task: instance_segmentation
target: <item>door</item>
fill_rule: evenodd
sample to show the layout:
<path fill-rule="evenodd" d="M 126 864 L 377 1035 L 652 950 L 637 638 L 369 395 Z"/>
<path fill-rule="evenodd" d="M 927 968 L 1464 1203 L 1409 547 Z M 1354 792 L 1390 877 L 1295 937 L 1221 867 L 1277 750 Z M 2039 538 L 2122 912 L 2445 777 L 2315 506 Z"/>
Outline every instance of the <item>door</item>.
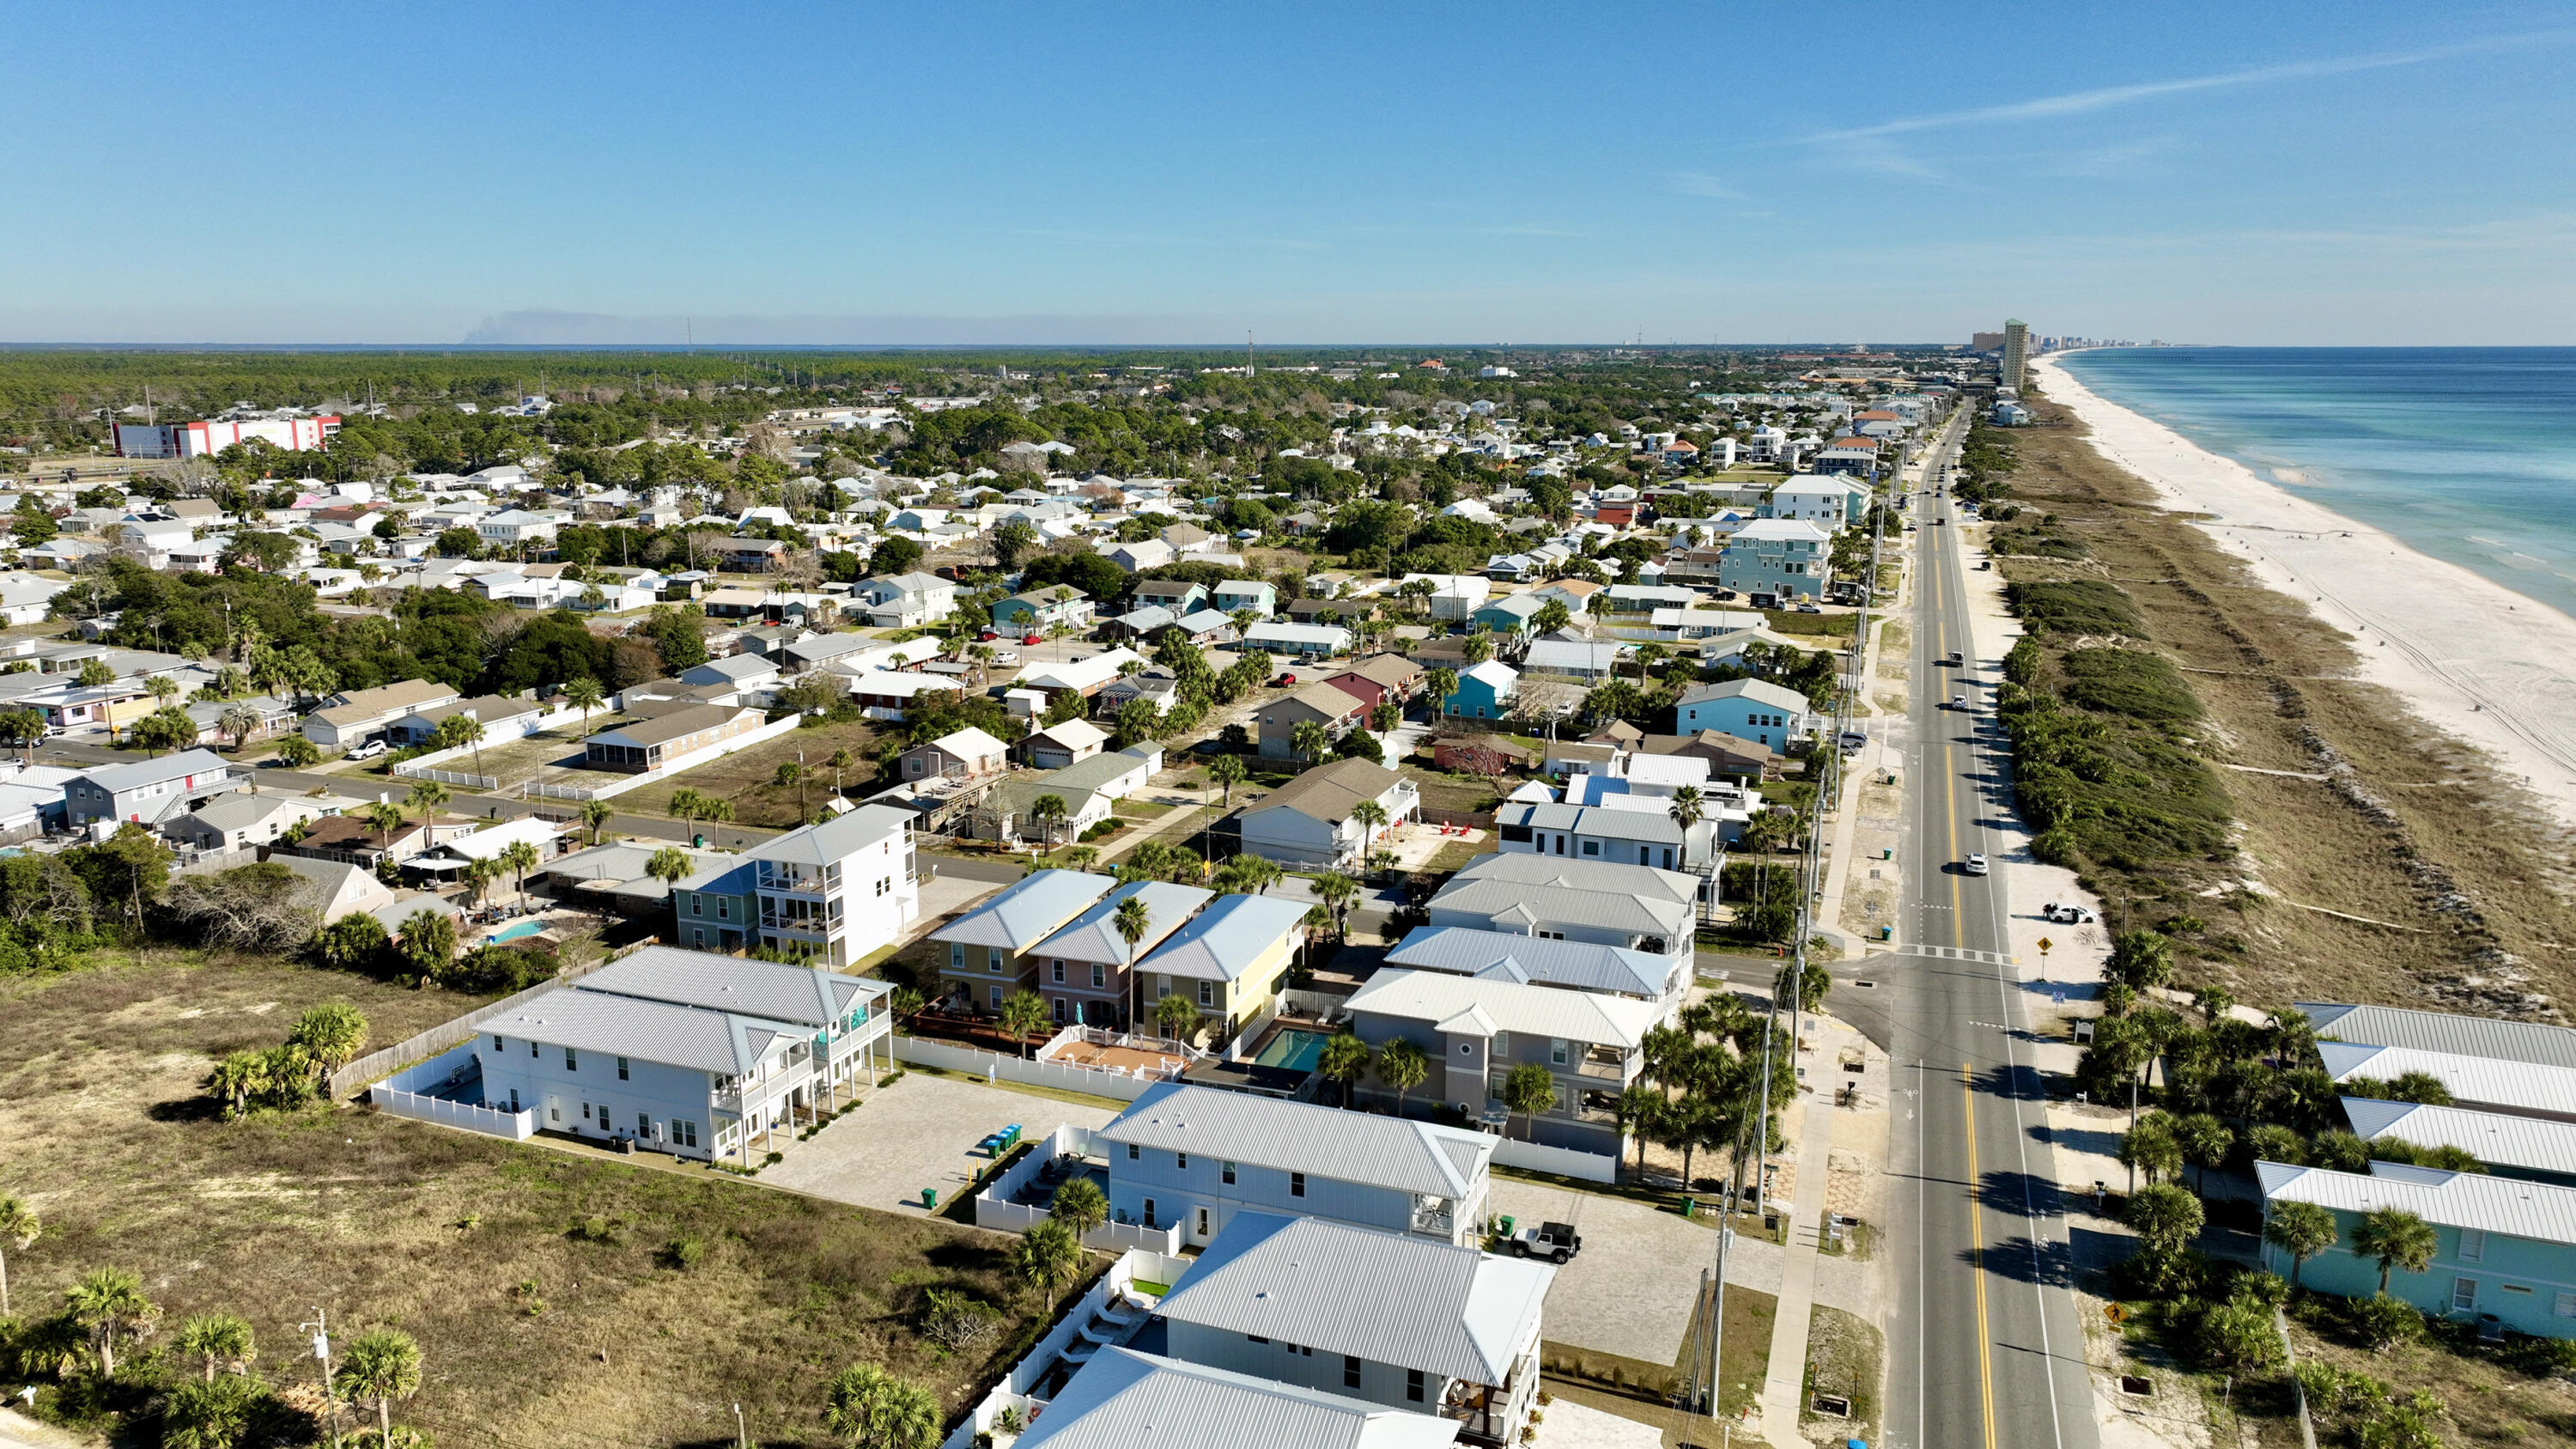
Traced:
<path fill-rule="evenodd" d="M 563 1114 L 560 1096 L 550 1093 L 546 1097 L 547 1109 L 546 1126 L 560 1129 L 563 1123 Z"/>
<path fill-rule="evenodd" d="M 1210 1235 L 1210 1217 L 1208 1209 L 1203 1205 L 1196 1209 L 1193 1240 L 1202 1243 L 1209 1241 Z"/>

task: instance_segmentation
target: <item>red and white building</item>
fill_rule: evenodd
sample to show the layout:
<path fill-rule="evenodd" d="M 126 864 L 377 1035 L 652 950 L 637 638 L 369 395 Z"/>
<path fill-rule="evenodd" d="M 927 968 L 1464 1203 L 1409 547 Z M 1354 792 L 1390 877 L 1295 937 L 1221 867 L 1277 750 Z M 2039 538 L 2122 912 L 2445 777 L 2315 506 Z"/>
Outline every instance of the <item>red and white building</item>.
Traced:
<path fill-rule="evenodd" d="M 227 447 L 257 439 L 285 451 L 319 450 L 339 429 L 343 420 L 337 415 L 137 425 L 120 424 L 115 428 L 117 456 L 132 458 L 187 458 L 214 454 Z"/>

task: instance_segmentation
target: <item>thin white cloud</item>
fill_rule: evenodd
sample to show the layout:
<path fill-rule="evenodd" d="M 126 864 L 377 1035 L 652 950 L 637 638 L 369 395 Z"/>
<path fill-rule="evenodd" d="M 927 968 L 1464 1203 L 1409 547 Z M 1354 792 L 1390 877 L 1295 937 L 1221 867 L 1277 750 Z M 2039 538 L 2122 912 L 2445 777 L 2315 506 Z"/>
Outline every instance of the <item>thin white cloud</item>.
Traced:
<path fill-rule="evenodd" d="M 1815 133 L 1799 139 L 1808 143 L 1845 143 L 1950 127 L 2040 120 L 2097 111 L 2167 96 L 2415 65 L 2508 49 L 2561 44 L 2576 39 L 2576 30 L 2558 30 L 2492 38 L 2418 51 L 2383 53 L 2258 67 L 2165 81 L 2106 87 L 1993 106 L 1896 119 L 1868 126 Z"/>
<path fill-rule="evenodd" d="M 1727 185 L 1722 178 L 1705 172 L 1683 171 L 1675 175 L 1674 184 L 1676 189 L 1686 194 L 1730 201 L 1751 201 L 1752 197 Z"/>

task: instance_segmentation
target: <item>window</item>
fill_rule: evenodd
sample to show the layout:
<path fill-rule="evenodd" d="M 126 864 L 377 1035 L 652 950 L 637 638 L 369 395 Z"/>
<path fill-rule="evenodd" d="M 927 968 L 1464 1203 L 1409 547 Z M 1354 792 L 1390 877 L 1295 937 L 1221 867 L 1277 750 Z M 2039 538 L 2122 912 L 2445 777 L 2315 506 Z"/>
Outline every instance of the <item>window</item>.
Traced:
<path fill-rule="evenodd" d="M 1060 958 L 1051 960 L 1051 978 L 1054 983 L 1059 984 L 1065 982 L 1065 962 Z"/>
<path fill-rule="evenodd" d="M 532 1040 L 529 1043 L 530 1054 L 532 1059 L 538 1057 L 539 1053 L 539 1044 Z"/>
<path fill-rule="evenodd" d="M 1343 1387 L 1356 1390 L 1361 1387 L 1362 1361 L 1358 1356 L 1345 1354 L 1343 1361 Z"/>
<path fill-rule="evenodd" d="M 1564 1039 L 1550 1039 L 1550 1060 L 1553 1065 L 1562 1066 L 1568 1064 L 1569 1056 L 1569 1042 Z"/>
<path fill-rule="evenodd" d="M 590 1120 L 591 1114 L 591 1109 L 590 1104 L 585 1101 L 580 1104 L 581 1114 L 584 1121 Z"/>
<path fill-rule="evenodd" d="M 720 920 L 730 919 L 730 902 L 728 897 L 717 897 L 718 915 Z"/>
<path fill-rule="evenodd" d="M 1091 963 L 1091 985 L 1096 988 L 1105 986 L 1105 966 L 1101 963 Z"/>
<path fill-rule="evenodd" d="M 1306 1194 L 1306 1174 L 1302 1172 L 1291 1172 L 1290 1177 L 1290 1193 L 1292 1197 L 1303 1198 Z"/>
<path fill-rule="evenodd" d="M 548 1109 L 549 1120 L 559 1124 L 562 1120 L 559 1102 L 550 1101 Z"/>
<path fill-rule="evenodd" d="M 692 946 L 698 948 L 703 948 L 706 944 L 706 937 L 703 928 L 692 928 Z"/>
<path fill-rule="evenodd" d="M 671 1139 L 675 1144 L 693 1149 L 698 1145 L 697 1124 L 691 1119 L 670 1119 L 670 1129 Z"/>
<path fill-rule="evenodd" d="M 1003 966 L 1003 952 L 988 946 L 985 950 L 988 974 L 1001 974 Z"/>
<path fill-rule="evenodd" d="M 1600 841 L 1582 841 L 1582 855 L 1589 857 L 1596 857 L 1600 855 Z"/>
<path fill-rule="evenodd" d="M 2477 1297 L 2477 1280 L 2465 1277 L 2455 1278 L 2452 1293 L 2452 1310 L 2457 1311 L 2468 1311 L 2474 1309 Z"/>
<path fill-rule="evenodd" d="M 497 1036 L 492 1039 L 492 1050 L 496 1055 L 503 1051 L 505 1043 L 503 1038 Z"/>
<path fill-rule="evenodd" d="M 1490 1051 L 1493 1057 L 1498 1060 L 1505 1059 L 1511 1055 L 1510 1037 L 1508 1032 L 1498 1032 L 1493 1035 Z"/>
<path fill-rule="evenodd" d="M 1051 1001 L 1053 1021 L 1061 1026 L 1067 1019 L 1066 1003 L 1063 997 L 1052 997 Z"/>
<path fill-rule="evenodd" d="M 1459 1050 L 1462 1057 L 1473 1057 L 1475 1050 L 1474 1043 L 1471 1041 L 1460 1043 Z"/>
<path fill-rule="evenodd" d="M 1251 1343 L 1267 1345 L 1270 1341 L 1265 1337 L 1260 1335 L 1247 1333 L 1246 1338 Z"/>
<path fill-rule="evenodd" d="M 564 1050 L 564 1064 L 567 1071 L 577 1071 L 577 1057 L 574 1049 L 568 1046 Z"/>
<path fill-rule="evenodd" d="M 1203 1007 L 1212 1007 L 1216 1004 L 1215 997 L 1215 983 L 1207 981 L 1200 981 L 1198 989 L 1198 1004 Z"/>
<path fill-rule="evenodd" d="M 2460 1233 L 2458 1257 L 2462 1262 L 2477 1262 L 2482 1261 L 2486 1238 L 2486 1231 L 2472 1228 L 2463 1228 Z"/>
<path fill-rule="evenodd" d="M 951 943 L 950 950 L 950 968 L 954 971 L 963 971 L 965 964 L 965 949 L 963 945 L 958 943 Z"/>
<path fill-rule="evenodd" d="M 1230 1160 L 1221 1162 L 1221 1182 L 1226 1185 L 1233 1185 L 1237 1182 L 1236 1171 L 1236 1163 Z"/>
<path fill-rule="evenodd" d="M 1140 1155 L 1139 1146 L 1134 1143 L 1128 1143 L 1126 1147 L 1126 1155 L 1128 1160 L 1132 1161 L 1139 1160 Z"/>
<path fill-rule="evenodd" d="M 1188 1166 L 1188 1154 L 1183 1151 L 1175 1151 L 1175 1166 L 1177 1170 L 1186 1170 Z"/>
<path fill-rule="evenodd" d="M 2555 1294 L 2553 1309 L 2553 1315 L 2564 1318 L 2576 1318 L 2576 1292 L 2566 1292 L 2562 1291 Z"/>
<path fill-rule="evenodd" d="M 988 998 L 991 1006 L 997 1010 L 1001 1007 L 1003 998 L 1003 988 L 998 983 L 988 987 Z"/>
<path fill-rule="evenodd" d="M 1425 1398 L 1425 1372 L 1419 1369 L 1411 1369 L 1407 1371 L 1406 1395 L 1409 1402 L 1423 1402 Z"/>
<path fill-rule="evenodd" d="M 1142 1214 L 1144 1221 L 1144 1226 L 1151 1228 L 1158 1226 L 1156 1219 L 1156 1200 L 1150 1197 L 1142 1199 Z"/>
<path fill-rule="evenodd" d="M 639 1139 L 647 1139 L 652 1137 L 653 1133 L 652 1120 L 649 1113 L 639 1112 L 637 1120 L 636 1135 Z"/>
<path fill-rule="evenodd" d="M 621 1056 L 616 1059 L 617 1067 L 617 1078 L 622 1081 L 630 1079 L 630 1071 L 628 1058 Z"/>

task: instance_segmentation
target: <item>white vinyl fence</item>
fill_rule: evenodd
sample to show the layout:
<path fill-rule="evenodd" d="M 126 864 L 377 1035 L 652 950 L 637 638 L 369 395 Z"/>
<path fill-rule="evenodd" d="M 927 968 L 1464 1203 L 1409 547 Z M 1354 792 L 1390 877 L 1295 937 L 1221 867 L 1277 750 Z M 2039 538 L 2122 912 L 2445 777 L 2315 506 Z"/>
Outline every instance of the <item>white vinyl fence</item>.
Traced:
<path fill-rule="evenodd" d="M 899 1061 L 1020 1083 L 1076 1091 L 1133 1102 L 1155 1083 L 1152 1078 L 1025 1059 L 928 1039 L 897 1034 L 893 1039 L 895 1057 Z"/>
<path fill-rule="evenodd" d="M 1618 1159 L 1612 1156 L 1560 1148 L 1503 1137 L 1498 1139 L 1493 1160 L 1497 1164 L 1603 1183 L 1617 1181 Z"/>
<path fill-rule="evenodd" d="M 537 1114 L 533 1105 L 515 1112 L 503 1107 L 467 1104 L 425 1094 L 421 1089 L 435 1090 L 475 1061 L 477 1039 L 469 1041 L 398 1073 L 369 1090 L 369 1103 L 392 1115 L 439 1123 L 512 1140 L 525 1140 L 536 1131 Z"/>
<path fill-rule="evenodd" d="M 974 1198 L 975 1223 L 981 1228 L 1023 1233 L 1051 1216 L 1046 1207 L 1026 1205 L 1011 1201 L 1051 1160 L 1066 1153 L 1089 1155 L 1092 1130 L 1071 1123 L 1059 1126 L 1041 1145 L 995 1178 Z M 1139 1248 L 1159 1254 L 1178 1254 L 1183 1230 L 1178 1222 L 1154 1229 L 1135 1223 L 1106 1222 L 1090 1230 L 1083 1239 L 1087 1247 L 1115 1253 Z"/>
<path fill-rule="evenodd" d="M 973 1449 L 981 1435 L 990 1434 L 1004 1410 L 1015 1410 L 1023 1423 L 1045 1403 L 1032 1396 L 1050 1370 L 1101 1309 L 1123 1298 L 1130 1301 L 1124 1312 L 1143 1317 L 1137 1305 L 1158 1302 L 1159 1294 L 1133 1286 L 1145 1282 L 1168 1289 L 1191 1267 L 1191 1259 L 1135 1249 L 1124 1254 L 971 1411 L 951 1432 L 940 1449 Z"/>

